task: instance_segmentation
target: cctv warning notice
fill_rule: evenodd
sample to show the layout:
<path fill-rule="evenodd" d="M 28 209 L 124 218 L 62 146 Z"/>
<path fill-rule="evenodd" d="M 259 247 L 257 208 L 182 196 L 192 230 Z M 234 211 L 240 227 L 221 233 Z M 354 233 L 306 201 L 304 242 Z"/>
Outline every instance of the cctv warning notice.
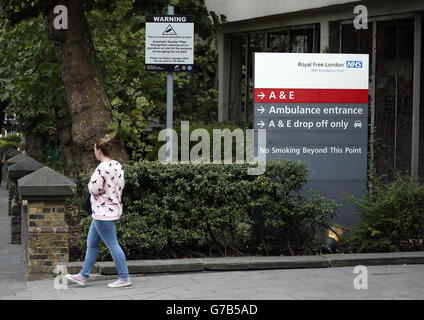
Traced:
<path fill-rule="evenodd" d="M 185 72 L 190 72 L 194 71 L 194 16 L 151 15 L 146 17 L 146 30 L 145 65 L 147 71 Z"/>

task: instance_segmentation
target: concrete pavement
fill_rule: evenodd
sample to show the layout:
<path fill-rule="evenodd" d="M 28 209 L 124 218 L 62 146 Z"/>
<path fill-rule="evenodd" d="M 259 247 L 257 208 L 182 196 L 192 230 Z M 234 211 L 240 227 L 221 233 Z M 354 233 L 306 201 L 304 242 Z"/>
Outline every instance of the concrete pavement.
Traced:
<path fill-rule="evenodd" d="M 24 273 L 24 266 L 22 262 L 22 249 L 20 244 L 10 244 L 11 238 L 11 219 L 8 215 L 8 195 L 4 181 L 2 181 L 0 191 L 0 296 L 5 293 L 13 294 L 13 293 L 22 291 L 26 287 Z"/>
<path fill-rule="evenodd" d="M 85 288 L 72 284 L 66 289 L 55 290 L 52 279 L 27 282 L 24 289 L 14 291 L 9 294 L 1 292 L 0 299 L 78 300 L 190 300 L 263 300 L 346 299 L 364 300 L 375 299 L 424 299 L 424 265 L 391 265 L 387 266 L 368 266 L 368 289 L 358 290 L 354 288 L 354 280 L 357 275 L 353 273 L 353 267 L 275 270 L 212 272 L 180 273 L 176 274 L 151 274 L 132 277 L 133 286 L 125 288 L 108 288 L 107 284 L 113 280 L 90 281 Z"/>

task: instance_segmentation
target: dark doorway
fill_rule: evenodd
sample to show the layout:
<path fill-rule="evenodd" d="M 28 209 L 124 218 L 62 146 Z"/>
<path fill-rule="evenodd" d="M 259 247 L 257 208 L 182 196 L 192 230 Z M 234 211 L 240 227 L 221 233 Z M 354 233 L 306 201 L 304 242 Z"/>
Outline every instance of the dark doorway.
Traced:
<path fill-rule="evenodd" d="M 411 163 L 412 123 L 413 89 L 414 30 L 414 19 L 397 20 L 377 22 L 376 83 L 376 114 L 375 119 L 376 129 L 375 152 L 375 164 L 378 175 L 386 175 L 389 181 L 393 180 L 397 172 L 404 174 L 410 173 Z"/>
<path fill-rule="evenodd" d="M 341 53 L 362 53 L 369 54 L 371 67 L 374 57 L 376 62 L 375 85 L 375 120 L 374 135 L 374 163 L 377 175 L 386 175 L 388 181 L 392 181 L 396 173 L 409 174 L 411 169 L 412 119 L 413 95 L 413 69 L 414 47 L 414 18 L 394 20 L 380 21 L 375 24 L 369 24 L 368 29 L 355 30 L 352 24 L 343 24 L 340 29 L 341 37 Z M 375 57 L 373 55 L 373 29 L 376 25 L 376 37 L 375 41 L 376 49 Z M 370 69 L 370 82 L 372 79 L 372 67 Z M 337 43 L 333 40 L 333 50 Z M 333 30 L 337 29 L 337 25 L 333 25 Z M 369 132 L 369 138 L 373 134 Z"/>

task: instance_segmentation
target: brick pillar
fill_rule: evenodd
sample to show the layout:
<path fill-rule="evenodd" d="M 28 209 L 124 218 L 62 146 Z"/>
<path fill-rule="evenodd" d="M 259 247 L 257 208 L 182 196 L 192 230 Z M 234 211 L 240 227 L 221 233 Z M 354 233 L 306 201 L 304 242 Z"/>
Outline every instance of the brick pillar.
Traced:
<path fill-rule="evenodd" d="M 6 184 L 6 190 L 9 190 L 8 168 L 9 165 L 13 164 L 16 159 L 14 158 L 18 155 L 20 155 L 20 152 L 13 148 L 8 150 L 5 153 L 5 158 L 6 162 L 4 164 L 4 169 L 3 174 L 4 174 L 3 178 Z M 9 208 L 10 210 L 10 202 L 9 204 Z M 9 215 L 10 215 L 10 211 L 9 210 Z"/>
<path fill-rule="evenodd" d="M 28 200 L 27 210 L 28 218 L 28 240 L 27 255 L 28 267 L 27 271 L 28 276 L 28 280 L 32 280 L 45 278 L 49 278 L 53 275 L 54 267 L 59 264 L 62 264 L 69 261 L 69 244 L 68 246 L 69 232 L 68 227 L 65 221 L 64 210 L 65 212 L 65 204 L 64 200 L 60 201 L 35 201 Z"/>
<path fill-rule="evenodd" d="M 18 184 L 19 193 L 22 199 L 26 200 L 22 211 L 24 216 L 22 220 L 25 224 L 22 228 L 22 237 L 25 250 L 25 260 L 28 280 L 51 278 L 55 277 L 54 268 L 59 264 L 63 264 L 69 261 L 69 232 L 68 227 L 65 221 L 65 200 L 73 196 L 76 191 L 76 185 L 71 179 L 61 174 L 46 166 L 19 179 Z"/>
<path fill-rule="evenodd" d="M 22 201 L 19 194 L 17 184 L 17 180 L 22 177 L 31 173 L 45 166 L 44 165 L 33 159 L 25 155 L 21 155 L 19 160 L 12 161 L 18 157 L 10 159 L 8 163 L 8 178 L 10 187 L 9 190 L 9 214 L 11 217 L 11 244 L 21 244 L 22 206 Z"/>
<path fill-rule="evenodd" d="M 8 208 L 9 216 L 11 216 L 11 212 L 12 202 L 14 198 L 15 190 L 15 186 L 13 182 L 8 177 L 7 181 L 8 189 Z"/>
<path fill-rule="evenodd" d="M 11 243 L 14 244 L 20 244 L 21 242 L 21 210 L 22 212 L 21 205 L 22 203 L 16 191 L 16 182 L 12 182 L 11 184 L 13 191 L 12 197 L 13 196 L 11 207 L 9 211 L 9 215 L 11 216 Z"/>
<path fill-rule="evenodd" d="M 24 159 L 29 158 L 26 154 L 21 153 L 15 149 L 11 149 L 6 152 L 5 159 L 6 159 L 4 172 L 5 176 L 4 179 L 6 183 L 6 188 L 9 192 L 8 203 L 8 213 L 10 217 L 12 214 L 11 210 L 12 210 L 13 199 L 15 198 L 16 188 L 16 179 L 13 179 L 10 175 L 10 168 L 15 164 L 20 161 Z"/>
<path fill-rule="evenodd" d="M 9 216 L 11 216 L 12 200 L 13 202 L 15 191 L 15 184 L 8 178 L 7 177 L 8 195 L 8 212 Z"/>

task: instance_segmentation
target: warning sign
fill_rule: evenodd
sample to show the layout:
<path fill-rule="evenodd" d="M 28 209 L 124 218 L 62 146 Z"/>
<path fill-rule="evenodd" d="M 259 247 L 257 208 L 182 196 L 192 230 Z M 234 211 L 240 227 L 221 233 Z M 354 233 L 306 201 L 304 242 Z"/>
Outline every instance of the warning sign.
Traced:
<path fill-rule="evenodd" d="M 193 71 L 194 55 L 194 16 L 161 15 L 150 15 L 146 17 L 146 38 L 145 57 L 146 71 L 187 72 Z"/>

